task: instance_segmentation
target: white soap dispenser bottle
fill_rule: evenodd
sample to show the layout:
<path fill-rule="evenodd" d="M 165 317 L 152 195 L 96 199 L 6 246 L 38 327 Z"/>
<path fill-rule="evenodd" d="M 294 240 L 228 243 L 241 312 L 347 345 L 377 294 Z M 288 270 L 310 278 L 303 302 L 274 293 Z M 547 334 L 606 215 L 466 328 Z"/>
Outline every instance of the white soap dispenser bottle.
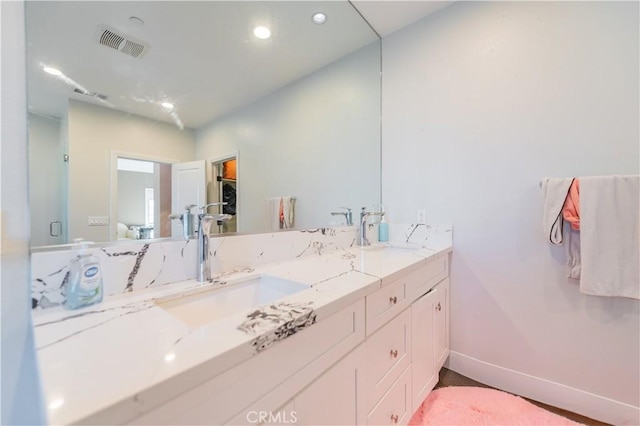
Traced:
<path fill-rule="evenodd" d="M 70 262 L 69 273 L 70 271 L 66 294 L 66 302 L 65 307 L 69 309 L 77 309 L 98 303 L 103 300 L 103 287 L 100 263 L 98 258 L 91 254 L 89 247 L 90 242 L 83 241 L 82 239 L 73 239 L 79 248 L 76 257 Z"/>

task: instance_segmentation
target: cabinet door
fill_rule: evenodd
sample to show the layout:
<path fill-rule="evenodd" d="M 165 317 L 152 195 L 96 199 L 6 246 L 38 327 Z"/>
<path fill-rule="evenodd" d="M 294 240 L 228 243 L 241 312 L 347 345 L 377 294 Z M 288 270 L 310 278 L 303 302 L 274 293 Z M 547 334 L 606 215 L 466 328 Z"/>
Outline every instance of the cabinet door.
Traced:
<path fill-rule="evenodd" d="M 437 311 L 435 309 L 436 303 L 434 303 L 438 296 L 439 289 L 436 287 L 415 301 L 411 307 L 412 325 L 412 412 L 415 412 L 438 381 L 438 371 L 436 368 L 434 345 L 435 334 L 434 329 L 435 315 Z"/>
<path fill-rule="evenodd" d="M 440 370 L 449 355 L 449 280 L 447 279 L 437 286 L 437 290 L 434 301 L 434 347 L 435 353 L 436 371 Z"/>
<path fill-rule="evenodd" d="M 364 351 L 361 345 L 332 367 L 295 397 L 294 401 L 296 425 L 357 425 L 366 423 L 366 412 L 363 412 L 364 406 L 364 390 L 362 365 L 364 365 Z"/>

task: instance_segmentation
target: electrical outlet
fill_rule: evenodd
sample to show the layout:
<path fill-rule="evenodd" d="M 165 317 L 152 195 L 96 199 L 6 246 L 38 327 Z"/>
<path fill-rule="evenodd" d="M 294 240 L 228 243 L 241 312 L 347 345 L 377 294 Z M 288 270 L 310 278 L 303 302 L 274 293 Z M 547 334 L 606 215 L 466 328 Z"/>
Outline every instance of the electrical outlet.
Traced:
<path fill-rule="evenodd" d="M 418 211 L 417 209 L 417 214 L 416 219 L 418 224 L 426 224 L 426 211 L 423 209 L 419 209 Z"/>
<path fill-rule="evenodd" d="M 107 216 L 89 216 L 88 219 L 88 226 L 108 226 L 109 224 L 109 217 Z"/>

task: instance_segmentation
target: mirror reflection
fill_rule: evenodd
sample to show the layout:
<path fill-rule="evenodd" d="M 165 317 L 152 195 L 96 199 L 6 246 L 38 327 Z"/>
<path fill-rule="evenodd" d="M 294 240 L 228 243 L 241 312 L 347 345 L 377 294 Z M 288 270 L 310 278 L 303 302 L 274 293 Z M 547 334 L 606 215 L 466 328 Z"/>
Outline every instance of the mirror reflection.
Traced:
<path fill-rule="evenodd" d="M 171 236 L 171 187 L 170 183 L 171 171 L 171 164 L 117 157 L 117 186 L 114 193 L 117 198 L 117 234 L 118 240 L 159 238 Z"/>
<path fill-rule="evenodd" d="M 348 1 L 172 2 L 84 2 L 30 1 L 26 3 L 27 37 L 32 246 L 63 244 L 79 237 L 94 241 L 182 236 L 182 222 L 169 217 L 183 214 L 187 206 L 221 202 L 207 211 L 231 217 L 212 226 L 212 233 L 237 232 L 247 233 L 271 230 L 327 226 L 337 219 L 329 213 L 341 206 L 360 207 L 380 203 L 380 47 L 378 38 Z M 117 166 L 123 159 L 146 163 L 151 172 L 125 170 Z M 269 38 L 258 38 L 253 34 L 258 25 L 270 29 Z M 326 14 L 327 20 L 319 26 L 311 18 L 318 10 Z"/>

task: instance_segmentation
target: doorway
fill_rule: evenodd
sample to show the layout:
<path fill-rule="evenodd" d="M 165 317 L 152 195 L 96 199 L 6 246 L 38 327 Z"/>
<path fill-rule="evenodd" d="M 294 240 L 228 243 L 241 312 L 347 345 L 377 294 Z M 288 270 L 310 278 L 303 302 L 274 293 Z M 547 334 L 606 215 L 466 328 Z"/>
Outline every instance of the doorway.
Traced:
<path fill-rule="evenodd" d="M 162 238 L 171 236 L 171 223 L 168 217 L 171 212 L 171 164 L 157 161 L 118 155 L 117 160 L 117 175 L 115 200 L 116 224 L 115 234 L 117 240 Z"/>
<path fill-rule="evenodd" d="M 239 231 L 238 222 L 239 207 L 238 198 L 238 180 L 239 174 L 237 153 L 231 155 L 209 161 L 208 173 L 209 177 L 208 193 L 207 196 L 209 202 L 224 202 L 228 204 L 219 207 L 217 213 L 229 214 L 231 219 L 223 221 L 219 221 L 211 227 L 211 234 L 219 234 L 230 233 Z"/>

